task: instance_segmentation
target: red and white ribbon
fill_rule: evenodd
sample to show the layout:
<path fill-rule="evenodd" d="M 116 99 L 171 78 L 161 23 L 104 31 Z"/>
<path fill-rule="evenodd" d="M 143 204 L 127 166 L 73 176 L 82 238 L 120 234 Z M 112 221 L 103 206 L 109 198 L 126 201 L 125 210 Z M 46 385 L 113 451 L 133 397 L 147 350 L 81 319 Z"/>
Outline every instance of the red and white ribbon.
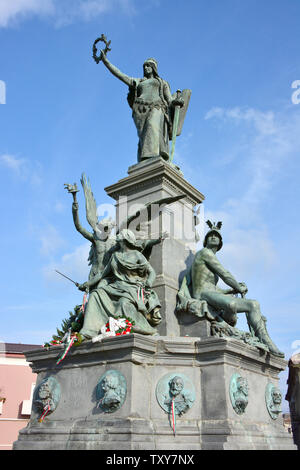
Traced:
<path fill-rule="evenodd" d="M 172 426 L 174 434 L 175 437 L 176 431 L 176 414 L 174 398 L 173 397 L 171 404 L 172 421 Z"/>
<path fill-rule="evenodd" d="M 51 409 L 50 404 L 50 402 L 48 401 L 44 408 L 44 411 L 42 415 L 39 419 L 39 422 L 42 422 L 50 410 Z"/>
<path fill-rule="evenodd" d="M 83 301 L 81 306 L 80 311 L 84 312 L 85 311 L 85 307 L 87 302 L 88 293 L 86 292 L 85 292 L 83 297 Z"/>
<path fill-rule="evenodd" d="M 75 335 L 73 337 L 72 335 L 69 341 L 68 341 L 65 349 L 62 355 L 58 360 L 56 363 L 57 366 L 66 356 L 73 344 L 77 339 Z"/>

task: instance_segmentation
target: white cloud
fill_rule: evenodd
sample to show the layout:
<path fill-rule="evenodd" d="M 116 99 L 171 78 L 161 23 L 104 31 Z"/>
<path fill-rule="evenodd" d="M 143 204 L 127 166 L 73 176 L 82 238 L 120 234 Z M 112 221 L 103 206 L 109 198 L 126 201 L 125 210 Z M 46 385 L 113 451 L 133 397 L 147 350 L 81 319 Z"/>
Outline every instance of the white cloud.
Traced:
<path fill-rule="evenodd" d="M 276 133 L 277 127 L 275 121 L 275 115 L 273 111 L 269 111 L 265 112 L 255 109 L 251 108 L 242 109 L 238 107 L 227 109 L 222 108 L 218 107 L 215 107 L 206 113 L 205 118 L 206 120 L 214 118 L 225 120 L 231 120 L 237 123 L 244 122 L 254 125 L 257 131 L 261 134 L 266 135 L 270 135 Z"/>
<path fill-rule="evenodd" d="M 81 2 L 78 7 L 78 13 L 82 15 L 85 20 L 89 20 L 96 16 L 104 13 L 108 11 L 112 8 L 113 2 L 110 0 L 89 0 L 87 1 Z"/>
<path fill-rule="evenodd" d="M 17 158 L 16 156 L 9 154 L 2 154 L 0 157 L 0 164 L 5 167 L 9 170 L 18 178 L 24 181 L 28 181 L 30 183 L 34 185 L 39 185 L 42 180 L 40 175 L 41 171 L 41 167 L 39 162 L 35 161 L 32 162 L 26 159 L 22 158 Z"/>
<path fill-rule="evenodd" d="M 56 26 L 61 27 L 77 21 L 91 21 L 100 16 L 112 12 L 121 12 L 127 15 L 135 15 L 134 0 L 60 0 L 53 0 L 55 3 L 55 16 Z"/>
<path fill-rule="evenodd" d="M 216 107 L 210 110 L 205 116 L 205 120 L 214 119 L 223 124 L 224 135 L 230 128 L 231 140 L 235 141 L 234 152 L 234 158 L 222 161 L 221 166 L 227 165 L 229 173 L 228 178 L 237 171 L 243 179 L 244 185 L 239 191 L 238 195 L 232 190 L 233 196 L 224 200 L 219 210 L 206 212 L 205 219 L 209 218 L 214 221 L 223 221 L 223 231 L 226 236 L 226 241 L 222 250 L 222 259 L 227 269 L 242 280 L 246 281 L 251 275 L 260 279 L 271 273 L 280 262 L 280 255 L 268 230 L 264 221 L 264 203 L 270 196 L 272 191 L 278 191 L 281 176 L 286 172 L 292 161 L 296 162 L 300 146 L 300 114 L 289 110 L 280 112 L 258 110 L 250 108 L 242 109 L 238 107 L 227 109 Z M 233 135 L 232 128 L 228 124 L 233 124 L 237 127 Z"/>
<path fill-rule="evenodd" d="M 103 14 L 113 11 L 120 11 L 127 15 L 135 14 L 134 0 L 0 0 L 0 27 L 8 27 L 14 24 L 18 21 L 34 16 L 45 17 L 51 17 L 55 22 L 56 26 L 64 26 L 77 21 L 90 21 Z"/>
<path fill-rule="evenodd" d="M 45 278 L 48 282 L 55 283 L 61 283 L 63 278 L 60 277 L 54 270 L 58 270 L 72 279 L 77 282 L 84 282 L 87 280 L 90 267 L 89 268 L 87 260 L 89 253 L 90 247 L 90 243 L 86 243 L 75 248 L 72 252 L 64 254 L 59 260 L 52 262 L 43 268 L 43 274 Z M 66 280 L 65 282 L 70 282 Z"/>
<path fill-rule="evenodd" d="M 235 146 L 234 158 L 231 160 L 227 158 L 227 164 L 234 164 L 238 159 L 243 162 L 244 171 L 247 175 L 249 183 L 241 200 L 232 202 L 233 205 L 246 207 L 259 205 L 264 197 L 278 181 L 281 175 L 283 168 L 295 157 L 299 150 L 300 144 L 300 135 L 299 131 L 300 121 L 300 114 L 291 112 L 289 113 L 268 111 L 264 112 L 259 110 L 250 108 L 242 109 L 238 107 L 229 109 L 215 107 L 206 113 L 205 120 L 214 119 L 221 120 L 225 125 L 230 122 L 235 124 L 242 129 L 243 137 L 239 140 L 234 137 L 238 142 Z M 224 165 L 224 159 L 220 164 Z"/>
<path fill-rule="evenodd" d="M 60 214 L 65 212 L 66 208 L 66 204 L 65 204 L 60 201 L 56 201 L 56 202 L 53 207 L 55 212 Z"/>
<path fill-rule="evenodd" d="M 16 174 L 20 175 L 24 166 L 25 162 L 25 160 L 23 159 L 19 159 L 12 155 L 8 154 L 4 154 L 0 156 L 0 161 L 2 165 L 11 170 Z"/>
<path fill-rule="evenodd" d="M 47 225 L 49 226 L 44 227 L 43 231 L 39 232 L 37 236 L 41 244 L 40 250 L 43 256 L 51 256 L 55 254 L 57 250 L 64 246 L 65 242 L 58 232 L 56 228 L 51 225 Z"/>
<path fill-rule="evenodd" d="M 279 263 L 278 255 L 276 249 L 268 231 L 264 226 L 254 222 L 255 214 L 251 223 L 244 225 L 244 219 L 240 220 L 240 213 L 243 207 L 238 205 L 237 210 L 226 207 L 219 211 L 215 211 L 205 210 L 204 221 L 208 219 L 214 222 L 223 221 L 222 231 L 223 237 L 223 248 L 217 256 L 225 267 L 236 277 L 239 282 L 246 282 L 250 278 L 262 278 L 270 274 Z M 246 214 L 245 216 L 248 223 L 249 221 Z M 206 225 L 205 232 L 209 229 Z"/>
<path fill-rule="evenodd" d="M 53 14 L 54 8 L 53 0 L 0 0 L 0 27 L 6 27 L 18 20 L 23 19 L 29 16 L 36 15 L 46 15 Z"/>

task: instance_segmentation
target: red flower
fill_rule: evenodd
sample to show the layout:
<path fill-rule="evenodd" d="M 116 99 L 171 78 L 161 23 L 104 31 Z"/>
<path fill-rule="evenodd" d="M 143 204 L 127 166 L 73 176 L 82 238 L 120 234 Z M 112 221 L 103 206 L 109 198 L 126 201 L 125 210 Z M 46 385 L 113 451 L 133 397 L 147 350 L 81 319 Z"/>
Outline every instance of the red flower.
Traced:
<path fill-rule="evenodd" d="M 115 332 L 116 336 L 124 335 L 131 332 L 131 329 L 134 323 L 133 321 L 132 323 L 127 319 L 125 317 L 125 321 L 126 325 L 124 328 L 120 328 Z M 109 325 L 109 321 L 108 321 L 105 326 L 106 326 L 106 332 L 109 332 L 110 330 Z"/>

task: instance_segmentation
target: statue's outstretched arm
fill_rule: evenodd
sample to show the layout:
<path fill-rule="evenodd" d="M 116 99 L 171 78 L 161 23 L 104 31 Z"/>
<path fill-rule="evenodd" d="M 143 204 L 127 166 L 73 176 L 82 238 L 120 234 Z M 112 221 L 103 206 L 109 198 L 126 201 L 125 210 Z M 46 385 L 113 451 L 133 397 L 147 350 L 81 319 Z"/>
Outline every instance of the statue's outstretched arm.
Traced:
<path fill-rule="evenodd" d="M 100 272 L 97 274 L 92 278 L 88 281 L 86 281 L 83 285 L 90 290 L 92 290 L 95 285 L 101 280 L 102 276 L 102 272 Z"/>
<path fill-rule="evenodd" d="M 103 51 L 101 51 L 101 55 L 102 61 L 109 71 L 116 77 L 120 80 L 124 82 L 126 85 L 131 86 L 133 85 L 135 80 L 122 72 L 109 61 Z"/>
<path fill-rule="evenodd" d="M 154 270 L 150 264 L 148 266 L 148 277 L 146 283 L 146 287 L 150 287 L 151 288 L 155 280 L 156 276 L 156 274 Z"/>
<path fill-rule="evenodd" d="M 72 208 L 72 212 L 74 224 L 78 232 L 80 232 L 85 238 L 91 242 L 94 242 L 94 238 L 92 233 L 85 229 L 80 223 L 78 211 L 78 203 L 74 202 L 73 201 Z"/>
<path fill-rule="evenodd" d="M 159 239 L 152 239 L 146 240 L 144 245 L 144 249 L 153 247 L 155 245 L 160 243 L 161 242 L 161 238 L 157 238 Z"/>
<path fill-rule="evenodd" d="M 79 290 L 84 290 L 88 289 L 90 291 L 108 274 L 111 270 L 111 259 L 105 267 L 103 271 L 99 271 L 93 278 L 79 286 Z"/>
<path fill-rule="evenodd" d="M 218 260 L 212 252 L 211 255 L 208 251 L 205 256 L 205 261 L 207 265 L 212 272 L 216 274 L 222 279 L 224 283 L 233 288 L 236 292 L 241 292 L 241 286 L 240 284 L 229 271 L 226 270 Z"/>

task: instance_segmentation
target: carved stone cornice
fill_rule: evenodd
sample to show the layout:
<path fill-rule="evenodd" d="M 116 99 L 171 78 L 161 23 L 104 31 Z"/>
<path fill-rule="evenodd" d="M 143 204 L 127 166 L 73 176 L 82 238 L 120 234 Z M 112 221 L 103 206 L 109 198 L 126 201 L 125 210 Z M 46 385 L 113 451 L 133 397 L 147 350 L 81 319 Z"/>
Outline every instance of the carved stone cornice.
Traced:
<path fill-rule="evenodd" d="M 151 188 L 169 189 L 176 194 L 185 194 L 187 199 L 193 206 L 201 203 L 205 198 L 203 194 L 186 181 L 180 172 L 161 159 L 158 159 L 141 166 L 137 165 L 135 170 L 130 172 L 130 175 L 105 188 L 106 193 L 116 200 L 121 196 L 129 196 Z"/>

